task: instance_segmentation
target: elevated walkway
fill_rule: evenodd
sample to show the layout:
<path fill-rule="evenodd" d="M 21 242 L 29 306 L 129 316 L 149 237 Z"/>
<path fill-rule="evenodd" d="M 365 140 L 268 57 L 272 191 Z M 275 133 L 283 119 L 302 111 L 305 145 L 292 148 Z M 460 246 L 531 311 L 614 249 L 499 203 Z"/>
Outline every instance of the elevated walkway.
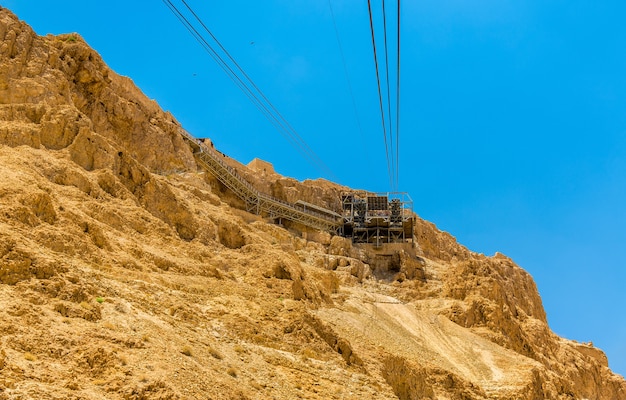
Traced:
<path fill-rule="evenodd" d="M 342 218 L 332 211 L 317 206 L 313 209 L 302 204 L 294 204 L 286 202 L 260 192 L 250 183 L 237 173 L 237 171 L 222 160 L 223 156 L 213 149 L 194 137 L 184 129 L 179 128 L 179 132 L 192 149 L 199 165 L 214 176 L 230 190 L 246 203 L 247 211 L 259 214 L 266 214 L 273 218 L 282 218 L 302 224 L 309 227 L 337 234 L 344 223 Z"/>

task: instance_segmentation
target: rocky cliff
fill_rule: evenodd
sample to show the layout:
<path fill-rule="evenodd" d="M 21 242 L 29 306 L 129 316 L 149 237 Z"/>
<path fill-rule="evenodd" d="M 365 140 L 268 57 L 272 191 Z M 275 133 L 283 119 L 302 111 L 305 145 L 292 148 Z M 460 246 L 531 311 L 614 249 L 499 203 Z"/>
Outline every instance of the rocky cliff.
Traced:
<path fill-rule="evenodd" d="M 237 208 L 237 200 L 217 181 L 197 167 L 193 155 L 177 133 L 177 121 L 142 94 L 128 78 L 117 76 L 77 34 L 39 37 L 7 9 L 0 9 L 0 399 L 173 399 L 202 398 L 225 399 L 297 398 L 320 399 L 626 399 L 626 381 L 610 371 L 604 353 L 590 345 L 562 339 L 551 332 L 534 282 L 529 275 L 506 256 L 487 257 L 469 251 L 432 224 L 418 219 L 415 231 L 417 248 L 398 248 L 385 253 L 319 232 L 303 234 L 296 225 L 286 229 Z M 330 206 L 341 188 L 327 181 L 298 182 L 278 176 L 260 161 L 248 167 L 228 160 L 262 190 L 287 200 L 302 200 Z"/>

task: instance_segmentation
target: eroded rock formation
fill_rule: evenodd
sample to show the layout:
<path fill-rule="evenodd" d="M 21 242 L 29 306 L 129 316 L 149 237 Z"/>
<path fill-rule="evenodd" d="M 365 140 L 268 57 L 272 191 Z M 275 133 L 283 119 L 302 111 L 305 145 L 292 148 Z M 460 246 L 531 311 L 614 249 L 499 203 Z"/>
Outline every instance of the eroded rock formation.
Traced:
<path fill-rule="evenodd" d="M 384 254 L 339 237 L 279 227 L 235 207 L 238 202 L 211 177 L 198 170 L 192 154 L 177 133 L 177 121 L 141 93 L 131 82 L 108 69 L 99 55 L 76 34 L 39 37 L 6 8 L 0 10 L 0 398 L 121 399 L 252 398 L 385 399 L 626 399 L 626 381 L 609 370 L 605 354 L 592 346 L 563 339 L 550 331 L 537 289 L 530 275 L 505 256 L 488 257 L 469 251 L 432 224 L 419 219 L 415 231 L 417 245 Z M 269 194 L 291 201 L 300 199 L 330 207 L 344 188 L 325 181 L 298 182 L 278 175 L 260 160 L 248 168 L 230 159 L 240 172 Z"/>

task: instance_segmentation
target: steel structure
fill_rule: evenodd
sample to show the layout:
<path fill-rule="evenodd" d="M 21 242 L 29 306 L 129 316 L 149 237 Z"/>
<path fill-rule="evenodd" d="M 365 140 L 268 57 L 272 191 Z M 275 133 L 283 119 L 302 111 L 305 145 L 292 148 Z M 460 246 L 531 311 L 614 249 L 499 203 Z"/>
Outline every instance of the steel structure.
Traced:
<path fill-rule="evenodd" d="M 199 165 L 214 176 L 237 196 L 245 202 L 247 211 L 267 215 L 272 218 L 282 218 L 302 224 L 306 226 L 351 238 L 354 243 L 367 243 L 380 246 L 386 243 L 397 243 L 413 241 L 413 229 L 414 223 L 413 202 L 406 192 L 373 193 L 362 191 L 345 192 L 341 196 L 341 209 L 340 213 L 303 201 L 289 203 L 260 192 L 233 168 L 225 163 L 221 154 L 194 137 L 181 127 L 179 132 L 193 151 Z"/>
<path fill-rule="evenodd" d="M 284 218 L 316 229 L 328 231 L 334 234 L 338 234 L 342 226 L 342 217 L 335 212 L 308 203 L 300 202 L 294 204 L 286 202 L 260 192 L 234 169 L 223 161 L 223 157 L 215 150 L 194 137 L 184 129 L 179 128 L 180 133 L 191 148 L 200 166 L 210 173 L 241 199 L 245 202 L 248 211 L 258 214 L 264 213 L 273 218 Z"/>
<path fill-rule="evenodd" d="M 341 197 L 343 220 L 342 235 L 351 238 L 354 243 L 369 243 L 378 246 L 387 243 L 397 243 L 413 241 L 413 229 L 414 223 L 413 202 L 409 195 L 403 192 L 373 193 L 361 191 L 344 192 Z"/>

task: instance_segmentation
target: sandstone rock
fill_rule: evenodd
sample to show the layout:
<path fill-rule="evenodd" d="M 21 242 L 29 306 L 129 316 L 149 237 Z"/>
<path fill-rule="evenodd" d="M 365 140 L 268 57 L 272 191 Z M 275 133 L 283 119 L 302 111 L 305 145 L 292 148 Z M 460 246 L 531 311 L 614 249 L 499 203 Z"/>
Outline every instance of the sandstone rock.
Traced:
<path fill-rule="evenodd" d="M 383 375 L 387 382 L 393 387 L 396 394 L 400 399 L 415 400 L 427 398 L 435 398 L 435 394 L 432 384 L 428 382 L 430 374 L 427 370 L 418 366 L 409 364 L 406 360 L 398 357 L 389 357 L 384 362 L 384 370 Z"/>
<path fill-rule="evenodd" d="M 211 176 L 198 171 L 191 152 L 180 137 L 175 119 L 142 94 L 129 78 L 117 76 L 78 34 L 39 37 L 5 8 L 0 9 L 0 315 L 0 397 L 33 398 L 304 398 L 597 399 L 621 399 L 626 391 L 626 381 L 609 370 L 606 356 L 597 347 L 561 339 L 551 331 L 533 278 L 503 254 L 487 257 L 470 251 L 428 222 L 418 219 L 415 226 L 416 246 L 378 250 L 293 224 L 277 226 L 236 207 L 244 206 Z M 225 156 L 226 161 L 263 191 L 289 201 L 301 200 L 334 209 L 344 187 L 322 180 L 300 182 L 281 176 L 259 159 L 247 167 Z"/>
<path fill-rule="evenodd" d="M 32 256 L 24 250 L 17 247 L 16 243 L 10 240 L 8 242 L 0 243 L 0 282 L 4 284 L 13 285 L 19 282 L 31 278 L 31 273 L 30 269 L 33 263 Z"/>
<path fill-rule="evenodd" d="M 69 318 L 80 318 L 84 319 L 88 321 L 94 322 L 101 319 L 101 311 L 99 306 L 85 302 L 80 303 L 79 305 L 69 302 L 63 301 L 65 302 L 59 302 L 54 305 L 54 310 L 63 316 Z"/>

